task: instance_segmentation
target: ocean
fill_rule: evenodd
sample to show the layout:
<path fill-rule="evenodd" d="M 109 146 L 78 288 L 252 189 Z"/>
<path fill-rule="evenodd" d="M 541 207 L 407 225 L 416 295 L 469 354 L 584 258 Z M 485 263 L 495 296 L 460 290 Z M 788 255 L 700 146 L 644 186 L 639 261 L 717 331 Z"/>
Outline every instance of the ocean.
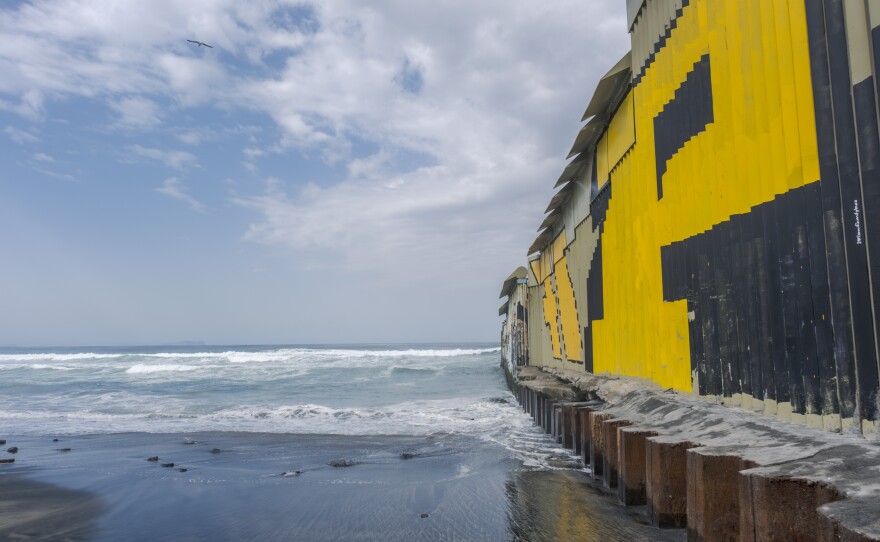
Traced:
<path fill-rule="evenodd" d="M 510 440 L 508 436 L 531 425 L 511 404 L 499 364 L 499 348 L 490 345 L 466 344 L 462 345 L 400 345 L 276 347 L 225 346 L 47 349 L 0 349 L 0 426 L 20 434 L 42 433 L 77 434 L 119 432 L 150 432 L 235 431 L 284 433 L 360 435 L 424 435 L 446 432 L 459 432 L 481 438 Z"/>
<path fill-rule="evenodd" d="M 622 524 L 644 527 L 618 512 L 596 514 L 608 501 L 597 493 L 591 506 L 585 472 L 572 464 L 574 458 L 534 427 L 507 389 L 497 346 L 490 344 L 374 345 L 103 347 L 86 348 L 0 349 L 0 440 L 0 457 L 16 457 L 13 465 L 0 465 L 0 523 L 0 539 L 18 536 L 65 540 L 604 540 Z M 654 540 L 658 531 L 626 531 L 628 538 Z M 20 449 L 13 455 L 4 450 L 13 445 Z M 611 521 L 612 531 L 603 530 L 603 522 Z"/>

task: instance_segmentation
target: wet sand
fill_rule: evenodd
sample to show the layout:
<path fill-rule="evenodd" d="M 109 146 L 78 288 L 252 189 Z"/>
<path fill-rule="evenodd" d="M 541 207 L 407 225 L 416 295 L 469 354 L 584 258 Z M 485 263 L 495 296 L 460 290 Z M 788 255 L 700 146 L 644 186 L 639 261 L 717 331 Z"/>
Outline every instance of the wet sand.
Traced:
<path fill-rule="evenodd" d="M 588 540 L 685 540 L 684 531 L 660 531 L 644 524 L 640 511 L 619 507 L 613 499 L 590 487 L 584 472 L 568 470 L 543 471 L 527 470 L 492 443 L 461 435 L 437 435 L 426 437 L 295 435 L 239 433 L 206 433 L 189 435 L 140 433 L 73 437 L 5 437 L 20 450 L 13 465 L 0 465 L 0 540 L 188 541 L 203 540 L 364 540 L 403 541 L 432 540 L 498 541 Z M 333 468 L 328 463 L 344 458 L 353 465 Z"/>
<path fill-rule="evenodd" d="M 52 540 L 83 541 L 90 540 L 94 534 L 94 523 L 103 508 L 98 496 L 82 491 L 76 491 L 53 485 L 30 480 L 23 475 L 8 474 L 0 476 L 0 540 Z"/>

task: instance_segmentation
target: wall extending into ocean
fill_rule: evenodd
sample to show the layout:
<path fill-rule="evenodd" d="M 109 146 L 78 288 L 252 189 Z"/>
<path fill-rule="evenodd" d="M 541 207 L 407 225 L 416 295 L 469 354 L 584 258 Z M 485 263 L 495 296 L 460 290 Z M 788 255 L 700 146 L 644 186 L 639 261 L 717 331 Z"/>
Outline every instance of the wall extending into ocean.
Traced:
<path fill-rule="evenodd" d="M 582 118 L 586 123 L 578 135 L 534 243 L 529 248 L 523 289 L 504 287 L 505 351 L 512 363 L 631 377 L 830 431 L 876 433 L 878 426 L 880 311 L 880 146 L 876 76 L 880 67 L 880 2 L 872 0 L 626 0 L 632 49 L 603 76 Z"/>

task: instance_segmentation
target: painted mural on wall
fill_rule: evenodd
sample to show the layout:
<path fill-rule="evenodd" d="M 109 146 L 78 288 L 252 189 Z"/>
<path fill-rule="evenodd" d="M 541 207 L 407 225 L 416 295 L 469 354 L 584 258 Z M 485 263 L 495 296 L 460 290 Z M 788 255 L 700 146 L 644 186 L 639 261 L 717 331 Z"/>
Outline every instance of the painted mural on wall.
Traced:
<path fill-rule="evenodd" d="M 575 157 L 562 175 L 541 235 L 530 250 L 528 299 L 537 312 L 529 326 L 531 363 L 630 376 L 832 430 L 876 431 L 878 416 L 878 310 L 880 303 L 880 151 L 875 80 L 880 54 L 880 3 L 837 0 L 628 0 L 632 51 L 602 79 L 583 119 L 588 120 L 571 151 Z"/>

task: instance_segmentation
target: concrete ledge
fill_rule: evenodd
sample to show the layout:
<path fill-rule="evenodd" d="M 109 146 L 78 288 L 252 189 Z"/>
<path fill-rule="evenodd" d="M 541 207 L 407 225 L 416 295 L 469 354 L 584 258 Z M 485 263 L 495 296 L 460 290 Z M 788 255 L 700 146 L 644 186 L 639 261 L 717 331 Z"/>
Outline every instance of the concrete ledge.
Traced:
<path fill-rule="evenodd" d="M 839 492 L 830 485 L 817 481 L 795 478 L 785 478 L 761 475 L 760 470 L 744 472 L 740 480 L 740 540 L 751 542 L 770 540 L 816 540 L 826 526 L 820 522 L 817 508 L 822 505 L 842 498 Z"/>
<path fill-rule="evenodd" d="M 880 539 L 870 533 L 877 533 L 880 518 L 877 514 L 876 503 L 868 501 L 852 500 L 842 500 L 820 506 L 818 510 L 822 534 L 822 538 L 826 540 L 837 540 L 843 542 L 874 542 Z"/>
<path fill-rule="evenodd" d="M 605 462 L 604 467 L 604 487 L 614 490 L 618 485 L 619 444 L 618 432 L 619 428 L 632 425 L 631 421 L 619 419 L 609 419 L 602 422 L 603 438 L 604 444 L 603 457 Z"/>
<path fill-rule="evenodd" d="M 582 407 L 578 409 L 578 420 L 581 430 L 581 459 L 585 466 L 589 467 L 592 472 L 591 453 L 591 447 L 592 437 L 589 416 L 590 412 L 597 410 L 592 407 Z"/>
<path fill-rule="evenodd" d="M 610 419 L 611 415 L 604 412 L 593 411 L 588 413 L 589 425 L 590 443 L 589 464 L 591 468 L 591 475 L 593 479 L 603 479 L 605 472 L 604 467 L 605 463 L 604 456 L 604 444 L 605 434 L 603 430 L 603 425 L 604 421 Z"/>
<path fill-rule="evenodd" d="M 659 527 L 683 528 L 687 526 L 687 491 L 688 485 L 686 451 L 697 444 L 675 437 L 663 436 L 645 438 L 646 448 L 646 490 L 648 517 L 652 524 Z"/>
<path fill-rule="evenodd" d="M 856 435 L 833 433 L 781 421 L 738 408 L 709 403 L 689 394 L 660 389 L 641 381 L 565 370 L 522 368 L 528 378 L 516 384 L 529 389 L 522 396 L 533 404 L 533 418 L 546 430 L 551 430 L 553 405 L 560 404 L 559 432 L 565 444 L 580 453 L 585 464 L 591 466 L 592 476 L 612 487 L 616 481 L 619 500 L 627 506 L 646 504 L 653 524 L 666 527 L 688 527 L 688 540 L 835 540 L 880 542 L 880 445 Z M 614 425 L 614 421 L 629 422 L 634 426 Z"/>
<path fill-rule="evenodd" d="M 740 505 L 742 498 L 740 494 L 740 472 L 757 466 L 754 462 L 742 459 L 737 453 L 742 453 L 742 448 L 698 447 L 687 450 L 687 476 L 688 480 L 687 501 L 688 520 L 687 524 L 689 541 L 719 542 L 740 540 Z"/>
<path fill-rule="evenodd" d="M 626 506 L 639 506 L 647 504 L 646 481 L 646 446 L 645 439 L 650 437 L 657 436 L 656 432 L 636 426 L 621 427 L 618 432 L 618 499 Z"/>

